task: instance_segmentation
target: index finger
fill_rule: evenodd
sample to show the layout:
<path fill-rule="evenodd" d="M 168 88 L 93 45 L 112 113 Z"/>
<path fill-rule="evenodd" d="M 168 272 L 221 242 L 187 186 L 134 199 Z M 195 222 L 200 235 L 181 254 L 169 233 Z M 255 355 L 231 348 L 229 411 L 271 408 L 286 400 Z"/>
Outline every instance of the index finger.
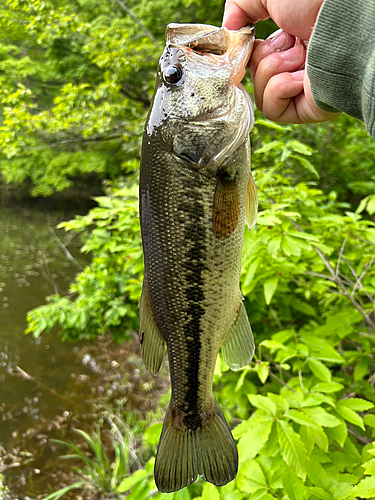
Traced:
<path fill-rule="evenodd" d="M 231 30 L 237 30 L 249 24 L 254 24 L 260 20 L 269 18 L 270 17 L 261 0 L 227 0 L 225 4 L 225 9 L 223 19 L 223 26 L 224 26 Z"/>

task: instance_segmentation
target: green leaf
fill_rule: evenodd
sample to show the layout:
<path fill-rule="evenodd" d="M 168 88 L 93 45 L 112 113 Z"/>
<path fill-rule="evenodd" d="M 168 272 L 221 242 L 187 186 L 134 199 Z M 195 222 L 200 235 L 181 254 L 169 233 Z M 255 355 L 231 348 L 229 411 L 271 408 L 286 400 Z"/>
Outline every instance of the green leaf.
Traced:
<path fill-rule="evenodd" d="M 364 479 L 359 483 L 359 484 L 354 487 L 351 493 L 351 496 L 355 498 L 370 498 L 374 496 L 375 496 L 375 477 L 369 477 Z"/>
<path fill-rule="evenodd" d="M 327 434 L 333 439 L 342 447 L 343 447 L 347 438 L 348 430 L 347 431 L 347 426 L 345 422 L 341 422 L 340 424 L 334 427 L 329 427 L 331 428 L 327 429 Z"/>
<path fill-rule="evenodd" d="M 336 382 L 323 382 L 315 385 L 311 388 L 311 392 L 334 393 L 339 391 L 345 387 L 341 384 Z"/>
<path fill-rule="evenodd" d="M 353 488 L 352 485 L 344 482 L 333 485 L 330 491 L 330 492 L 334 500 L 346 500 L 348 499 Z"/>
<path fill-rule="evenodd" d="M 368 414 L 364 416 L 364 423 L 369 426 L 375 428 L 375 415 L 371 414 Z"/>
<path fill-rule="evenodd" d="M 307 466 L 307 474 L 312 483 L 316 486 L 326 491 L 330 488 L 331 482 L 328 477 L 327 473 L 322 465 L 314 459 L 310 459 Z"/>
<path fill-rule="evenodd" d="M 249 427 L 247 431 L 242 435 L 239 441 L 238 448 L 240 459 L 241 461 L 245 461 L 254 458 L 261 449 L 268 439 L 269 435 L 271 431 L 273 422 L 273 418 L 269 418 L 268 420 L 254 420 L 253 425 Z"/>
<path fill-rule="evenodd" d="M 314 335 L 302 334 L 301 338 L 306 344 L 310 349 L 313 356 L 321 360 L 336 363 L 344 363 L 344 359 L 332 346 L 327 340 L 318 337 Z"/>
<path fill-rule="evenodd" d="M 294 473 L 288 468 L 286 468 L 283 475 L 283 485 L 290 499 L 291 500 L 299 500 L 303 499 L 304 493 L 304 485 L 301 479 Z"/>
<path fill-rule="evenodd" d="M 129 490 L 138 483 L 144 480 L 147 476 L 147 472 L 145 469 L 142 469 L 138 470 L 130 476 L 124 479 L 120 484 L 117 490 L 119 493 L 123 493 Z"/>
<path fill-rule="evenodd" d="M 315 168 L 306 158 L 299 156 L 294 156 L 306 169 L 312 173 L 318 178 L 319 178 L 319 175 Z"/>
<path fill-rule="evenodd" d="M 266 304 L 269 305 L 275 292 L 277 288 L 278 280 L 278 276 L 273 276 L 269 278 L 264 282 L 264 293 Z"/>
<path fill-rule="evenodd" d="M 264 410 L 269 414 L 273 416 L 277 415 L 276 414 L 276 406 L 274 402 L 269 398 L 264 396 L 249 394 L 248 398 L 251 404 L 256 407 Z"/>
<path fill-rule="evenodd" d="M 337 402 L 337 407 L 346 407 L 356 411 L 364 411 L 369 410 L 369 409 L 374 407 L 374 404 L 372 402 L 359 398 L 344 398 L 346 399 L 342 399 Z"/>
<path fill-rule="evenodd" d="M 310 494 L 309 499 L 330 500 L 332 500 L 332 497 L 325 491 L 321 488 L 317 487 L 308 487 L 307 486 L 306 491 Z"/>
<path fill-rule="evenodd" d="M 321 380 L 325 382 L 331 382 L 331 372 L 322 362 L 315 358 L 311 357 L 310 357 L 307 362 L 308 365 L 310 369 L 315 376 Z"/>
<path fill-rule="evenodd" d="M 278 419 L 277 424 L 278 437 L 282 455 L 284 460 L 295 473 L 304 480 L 306 476 L 306 468 L 307 460 L 305 448 L 298 434 L 293 429 L 291 425 L 284 421 Z"/>
<path fill-rule="evenodd" d="M 342 405 L 337 405 L 336 408 L 337 413 L 339 413 L 344 419 L 353 424 L 358 426 L 362 429 L 365 430 L 363 419 L 353 410 L 352 409 Z"/>
<path fill-rule="evenodd" d="M 87 483 L 80 481 L 82 482 L 77 482 L 65 487 L 60 489 L 52 494 L 47 496 L 44 500 L 59 500 L 64 495 L 70 491 L 74 489 L 81 489 L 85 487 Z M 1 494 L 1 489 L 0 492 Z"/>
<path fill-rule="evenodd" d="M 375 476 L 375 458 L 372 459 L 362 464 L 362 466 L 365 470 L 365 474 L 371 475 Z"/>
<path fill-rule="evenodd" d="M 290 147 L 295 151 L 302 154 L 309 156 L 312 155 L 312 149 L 308 146 L 307 145 L 300 142 L 301 141 L 294 140 L 290 140 L 292 141 L 288 141 L 286 145 L 289 147 Z"/>
<path fill-rule="evenodd" d="M 163 424 L 161 423 L 156 423 L 154 424 L 149 426 L 144 433 L 144 437 L 145 441 L 149 444 L 157 445 L 160 439 L 161 432 Z"/>
<path fill-rule="evenodd" d="M 263 385 L 265 383 L 269 375 L 269 362 L 262 362 L 260 363 L 256 363 L 255 368 L 255 370 L 259 378 Z"/>
<path fill-rule="evenodd" d="M 253 493 L 259 490 L 269 489 L 263 472 L 259 464 L 256 461 L 252 460 L 251 461 L 247 461 L 240 465 L 239 471 L 236 480 L 237 487 L 248 494 Z"/>
<path fill-rule="evenodd" d="M 174 494 L 173 500 L 190 500 L 191 498 L 188 489 L 185 488 L 179 491 Z M 166 500 L 169 498 L 171 498 L 171 494 L 164 494 L 166 495 L 165 500 Z M 220 500 L 220 498 L 215 497 L 214 496 L 215 500 Z M 207 496 L 205 500 L 209 499 L 211 497 Z M 211 484 L 209 483 L 204 483 L 207 484 Z M 204 492 L 204 488 L 203 486 L 203 490 Z M 201 498 L 203 499 L 203 495 Z"/>
<path fill-rule="evenodd" d="M 338 418 L 332 415 L 321 408 L 304 408 L 303 411 L 304 411 L 312 417 L 315 422 L 323 427 L 334 427 L 340 424 L 341 422 Z"/>
<path fill-rule="evenodd" d="M 202 500 L 220 500 L 220 494 L 218 488 L 212 484 L 208 482 L 205 482 L 203 486 L 202 495 Z"/>
<path fill-rule="evenodd" d="M 369 370 L 369 358 L 367 357 L 362 357 L 358 362 L 355 367 L 354 372 L 354 379 L 355 381 L 359 381 L 361 380 L 368 374 Z"/>
<path fill-rule="evenodd" d="M 301 425 L 309 426 L 314 427 L 319 427 L 319 424 L 311 417 L 307 414 L 302 411 L 291 409 L 293 410 L 286 411 L 283 416 L 291 419 L 297 423 Z"/>
<path fill-rule="evenodd" d="M 281 242 L 281 238 L 279 235 L 278 237 L 270 239 L 268 245 L 268 251 L 272 257 L 276 257 L 280 248 Z"/>

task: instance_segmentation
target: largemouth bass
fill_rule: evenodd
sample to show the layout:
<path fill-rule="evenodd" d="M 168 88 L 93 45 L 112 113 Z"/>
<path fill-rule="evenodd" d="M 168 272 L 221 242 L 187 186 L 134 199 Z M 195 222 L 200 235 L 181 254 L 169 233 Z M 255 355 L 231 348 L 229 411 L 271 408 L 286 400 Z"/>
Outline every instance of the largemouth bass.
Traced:
<path fill-rule="evenodd" d="M 250 362 L 254 351 L 254 341 L 239 287 L 245 219 L 250 228 L 255 224 L 257 209 L 256 188 L 251 174 L 249 133 L 253 124 L 253 110 L 250 98 L 240 83 L 252 50 L 254 38 L 252 26 L 234 32 L 212 26 L 170 24 L 166 33 L 166 46 L 159 63 L 155 94 L 143 137 L 140 183 L 140 212 L 145 270 L 140 310 L 140 337 L 141 351 L 145 364 L 154 375 L 159 371 L 167 345 L 172 391 L 170 404 L 166 415 L 155 462 L 155 479 L 158 489 L 163 492 L 176 491 L 195 481 L 198 475 L 219 487 L 234 479 L 238 468 L 238 453 L 228 425 L 212 391 L 215 364 L 220 347 L 227 365 L 236 370 Z"/>

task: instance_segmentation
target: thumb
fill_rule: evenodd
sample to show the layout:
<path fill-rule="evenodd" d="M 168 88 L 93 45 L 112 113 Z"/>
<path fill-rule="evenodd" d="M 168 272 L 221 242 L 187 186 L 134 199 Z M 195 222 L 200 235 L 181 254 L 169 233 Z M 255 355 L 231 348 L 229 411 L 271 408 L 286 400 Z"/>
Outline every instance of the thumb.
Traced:
<path fill-rule="evenodd" d="M 245 2 L 242 0 L 226 0 L 222 25 L 231 30 L 237 30 L 249 24 L 254 24 L 263 19 L 267 19 L 270 17 L 267 10 L 265 9 L 261 0 L 248 0 Z"/>

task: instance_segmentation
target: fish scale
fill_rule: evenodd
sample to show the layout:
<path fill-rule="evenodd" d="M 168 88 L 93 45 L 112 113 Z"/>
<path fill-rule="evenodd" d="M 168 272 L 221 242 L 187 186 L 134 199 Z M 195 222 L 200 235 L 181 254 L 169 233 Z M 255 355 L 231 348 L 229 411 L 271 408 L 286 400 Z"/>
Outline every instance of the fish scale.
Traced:
<path fill-rule="evenodd" d="M 140 334 L 142 355 L 147 366 L 155 375 L 159 369 L 167 345 L 172 390 L 170 403 L 165 419 L 155 464 L 155 481 L 160 491 L 169 492 L 178 490 L 195 480 L 198 474 L 219 487 L 233 479 L 238 467 L 238 454 L 232 435 L 212 391 L 214 369 L 220 346 L 225 360 L 231 368 L 237 369 L 250 361 L 254 350 L 252 333 L 242 301 L 239 284 L 245 217 L 253 219 L 257 203 L 255 187 L 251 176 L 249 131 L 252 125 L 252 108 L 245 90 L 235 85 L 233 76 L 240 64 L 245 65 L 251 52 L 253 37 L 251 28 L 232 33 L 225 29 L 196 25 L 196 35 L 186 36 L 186 29 L 191 30 L 191 25 L 170 25 L 167 31 L 167 45 L 160 62 L 154 99 L 145 130 L 142 149 L 140 184 L 140 215 L 144 253 L 145 273 L 140 310 Z M 217 44 L 224 41 L 229 44 L 218 48 Z M 173 75 L 171 85 L 165 75 Z M 200 45 L 208 52 L 199 54 Z M 178 43 L 180 34 L 184 42 Z M 194 50 L 188 47 L 193 42 Z"/>

